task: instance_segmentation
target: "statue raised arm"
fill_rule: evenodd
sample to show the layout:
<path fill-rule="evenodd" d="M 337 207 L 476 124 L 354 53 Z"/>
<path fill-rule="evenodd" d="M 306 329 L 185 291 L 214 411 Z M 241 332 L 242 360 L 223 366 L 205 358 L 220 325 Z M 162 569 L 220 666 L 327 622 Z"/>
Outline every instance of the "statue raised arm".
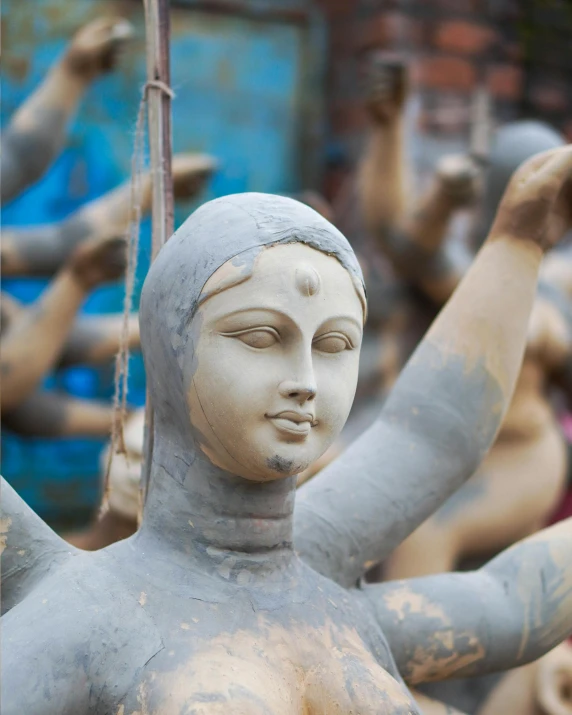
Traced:
<path fill-rule="evenodd" d="M 117 55 L 132 36 L 133 28 L 129 22 L 120 18 L 99 18 L 80 28 L 71 41 L 62 57 L 54 64 L 41 84 L 14 115 L 1 137 L 0 169 L 2 180 L 0 203 L 8 202 L 41 177 L 62 149 L 69 123 L 76 111 L 80 101 L 92 81 L 115 66 Z"/>
<path fill-rule="evenodd" d="M 4 276 L 37 275 L 52 275 L 64 264 L 79 243 L 92 239 L 127 235 L 134 210 L 130 181 L 85 204 L 65 219 L 57 223 L 28 227 L 4 227 L 1 233 L 0 258 Z M 207 155 L 185 153 L 174 155 L 172 169 L 175 200 L 186 200 L 196 197 L 215 168 L 215 160 Z M 139 207 L 141 217 L 145 217 L 151 210 L 151 176 L 147 171 L 141 178 L 141 191 Z"/>

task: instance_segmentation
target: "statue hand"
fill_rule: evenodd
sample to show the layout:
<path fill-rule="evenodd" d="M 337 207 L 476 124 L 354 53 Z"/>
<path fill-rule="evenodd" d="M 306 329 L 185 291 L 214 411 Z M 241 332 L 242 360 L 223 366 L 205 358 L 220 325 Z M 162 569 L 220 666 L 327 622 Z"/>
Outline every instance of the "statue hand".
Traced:
<path fill-rule="evenodd" d="M 409 84 L 407 67 L 403 62 L 389 59 L 380 54 L 376 54 L 371 58 L 367 73 L 365 87 L 365 105 L 372 119 L 377 123 L 384 123 L 397 117 L 402 111 L 407 97 Z"/>
<path fill-rule="evenodd" d="M 120 18 L 99 18 L 81 27 L 71 41 L 64 58 L 65 65 L 76 75 L 86 81 L 91 81 L 101 74 L 109 72 L 115 68 L 120 53 L 133 35 L 133 26 L 127 20 Z"/>
<path fill-rule="evenodd" d="M 544 251 L 557 244 L 572 224 L 572 146 L 568 145 L 533 156 L 519 167 L 513 175 L 502 199 L 490 233 L 491 236 L 508 236 L 537 243 Z"/>
<path fill-rule="evenodd" d="M 88 240 L 77 247 L 70 258 L 70 268 L 76 278 L 86 290 L 91 290 L 103 283 L 118 280 L 124 275 L 127 263 L 126 250 L 126 243 L 124 238 L 114 236 Z"/>
<path fill-rule="evenodd" d="M 204 187 L 205 184 L 216 169 L 216 160 L 211 156 L 204 154 L 177 154 L 173 157 L 172 168 L 174 197 L 180 200 L 192 198 L 198 194 Z"/>
<path fill-rule="evenodd" d="M 478 168 L 473 160 L 468 156 L 464 154 L 452 154 L 442 157 L 439 161 L 437 167 L 437 177 L 446 193 L 456 206 L 460 207 L 469 205 L 475 201 L 479 193 L 479 175 Z"/>
<path fill-rule="evenodd" d="M 548 715 L 572 715 L 572 647 L 566 643 L 563 643 L 546 656 L 540 660 L 536 678 L 536 698 L 542 712 Z"/>

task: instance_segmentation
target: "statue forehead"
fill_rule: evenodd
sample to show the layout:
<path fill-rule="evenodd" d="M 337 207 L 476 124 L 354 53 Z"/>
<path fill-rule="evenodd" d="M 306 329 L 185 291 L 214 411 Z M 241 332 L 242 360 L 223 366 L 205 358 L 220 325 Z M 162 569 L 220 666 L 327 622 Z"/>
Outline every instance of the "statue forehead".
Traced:
<path fill-rule="evenodd" d="M 361 302 L 355 283 L 347 270 L 335 258 L 322 253 L 305 244 L 293 243 L 269 246 L 258 252 L 252 262 L 228 261 L 211 276 L 205 285 L 199 301 L 200 306 L 206 305 L 213 296 L 224 293 L 222 300 L 217 301 L 217 308 L 226 302 L 230 310 L 234 309 L 237 301 L 245 301 L 264 306 L 265 300 L 277 305 L 282 301 L 294 299 L 298 296 L 304 299 L 320 298 L 321 302 L 328 301 L 332 308 L 338 309 L 345 305 L 349 311 Z M 303 305 L 311 306 L 315 301 L 304 301 Z M 360 315 L 363 308 L 359 305 Z"/>
<path fill-rule="evenodd" d="M 209 278 L 224 264 L 231 259 L 237 264 L 247 264 L 256 258 L 257 252 L 268 246 L 291 243 L 306 244 L 326 254 L 334 255 L 343 266 L 361 281 L 362 277 L 358 262 L 347 240 L 336 228 L 311 208 L 292 199 L 272 195 L 247 193 L 229 196 L 206 203 L 191 215 L 161 250 L 149 273 L 145 288 L 160 286 L 169 290 L 180 286 L 188 298 L 197 300 Z"/>

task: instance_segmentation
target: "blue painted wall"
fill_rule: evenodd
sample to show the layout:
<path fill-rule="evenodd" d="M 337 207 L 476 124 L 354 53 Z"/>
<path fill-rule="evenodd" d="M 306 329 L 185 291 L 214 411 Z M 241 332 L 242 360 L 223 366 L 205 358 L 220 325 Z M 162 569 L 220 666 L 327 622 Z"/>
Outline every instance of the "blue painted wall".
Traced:
<path fill-rule="evenodd" d="M 177 96 L 173 104 L 173 138 L 175 151 L 209 152 L 218 158 L 220 167 L 203 199 L 240 191 L 286 192 L 300 188 L 302 108 L 310 102 L 302 59 L 307 54 L 308 30 L 298 24 L 200 12 L 188 7 L 175 7 L 172 12 L 172 84 Z M 67 148 L 40 182 L 3 209 L 3 225 L 38 224 L 60 220 L 84 202 L 98 196 L 128 178 L 134 126 L 145 71 L 143 18 L 139 2 L 124 3 L 120 6 L 137 28 L 137 38 L 115 73 L 98 81 L 90 90 L 70 131 Z M 33 508 L 50 520 L 83 516 L 98 504 L 99 476 L 98 457 L 103 443 L 96 440 L 25 440 L 6 432 L 2 436 L 2 472 Z M 4 0 L 2 8 L 4 31 L 1 120 L 3 127 L 19 104 L 34 90 L 73 32 L 83 22 L 115 6 L 95 0 L 34 0 L 33 6 L 20 0 Z M 80 396 L 111 399 L 111 366 L 97 371 L 77 367 L 49 377 L 46 387 L 63 389 Z M 115 286 L 98 289 L 85 304 L 84 312 L 110 312 L 122 310 L 123 287 Z M 34 300 L 44 288 L 45 281 L 34 279 L 5 280 L 2 287 L 26 302 Z M 131 359 L 129 402 L 142 405 L 144 398 L 144 372 L 139 355 Z M 143 225 L 135 301 L 148 266 L 150 238 L 148 221 Z M 194 206 L 177 206 L 177 224 L 184 219 Z"/>

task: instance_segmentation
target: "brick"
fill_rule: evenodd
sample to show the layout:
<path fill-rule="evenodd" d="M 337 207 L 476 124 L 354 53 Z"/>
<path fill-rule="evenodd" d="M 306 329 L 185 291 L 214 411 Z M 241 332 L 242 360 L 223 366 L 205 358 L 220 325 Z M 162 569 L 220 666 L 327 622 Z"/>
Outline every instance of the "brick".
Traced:
<path fill-rule="evenodd" d="M 412 81 L 424 88 L 470 91 L 474 88 L 476 81 L 476 72 L 471 62 L 457 57 L 447 56 L 432 56 L 418 58 L 412 65 Z"/>
<path fill-rule="evenodd" d="M 440 51 L 472 55 L 486 52 L 496 38 L 496 33 L 490 28 L 464 20 L 451 20 L 438 23 L 433 34 L 433 43 Z"/>
<path fill-rule="evenodd" d="M 489 68 L 487 76 L 487 85 L 491 93 L 495 98 L 511 100 L 517 100 L 521 98 L 523 89 L 523 72 L 521 68 L 511 65 L 499 65 Z"/>
<path fill-rule="evenodd" d="M 402 46 L 417 47 L 423 43 L 423 27 L 421 21 L 398 12 L 382 12 L 359 22 L 354 35 L 354 47 L 358 50 L 364 50 L 373 47 L 398 47 Z"/>
<path fill-rule="evenodd" d="M 533 105 L 542 112 L 551 113 L 566 112 L 569 107 L 569 99 L 567 89 L 563 86 L 559 86 L 554 83 L 533 84 L 529 92 L 528 97 Z"/>

